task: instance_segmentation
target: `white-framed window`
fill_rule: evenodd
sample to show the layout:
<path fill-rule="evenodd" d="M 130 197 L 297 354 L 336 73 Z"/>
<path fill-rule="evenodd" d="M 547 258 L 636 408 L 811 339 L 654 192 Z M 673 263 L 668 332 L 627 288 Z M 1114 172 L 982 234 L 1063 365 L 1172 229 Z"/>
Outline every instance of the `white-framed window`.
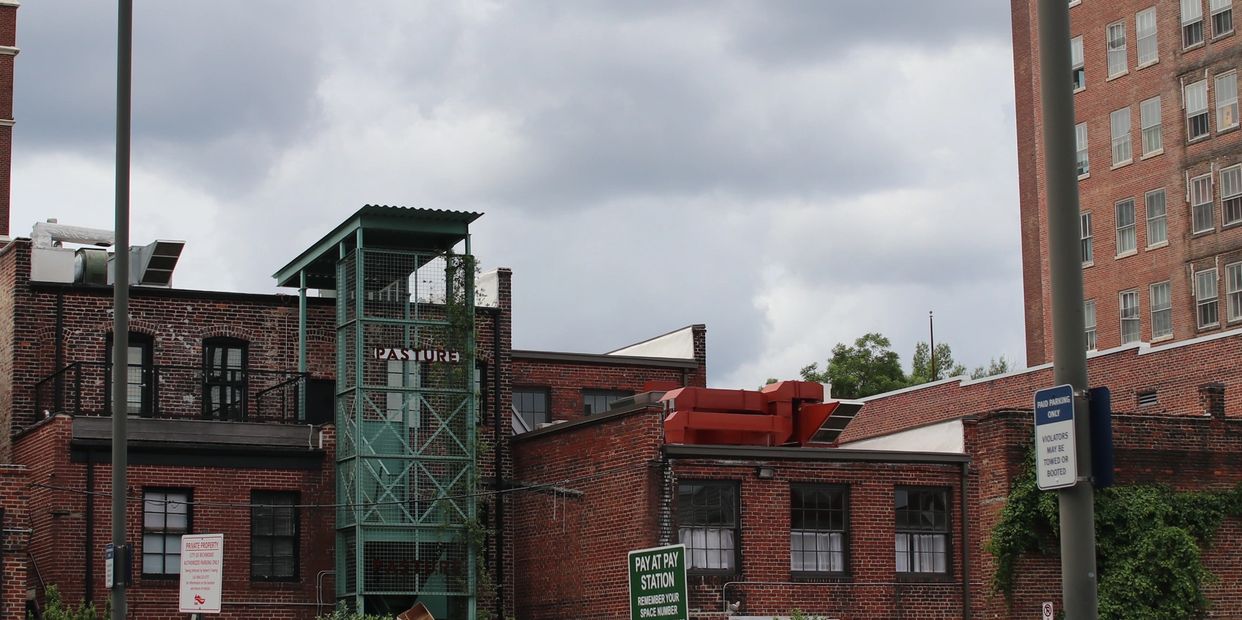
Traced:
<path fill-rule="evenodd" d="M 1186 113 L 1188 140 L 1193 140 L 1207 136 L 1210 131 L 1210 124 L 1208 110 L 1208 89 L 1207 80 L 1205 79 L 1186 85 L 1184 93 L 1184 102 Z"/>
<path fill-rule="evenodd" d="M 1210 231 L 1215 228 L 1214 219 L 1214 207 L 1212 193 L 1212 179 L 1210 173 L 1190 179 L 1190 199 L 1192 211 L 1192 233 L 1198 233 Z"/>
<path fill-rule="evenodd" d="M 1232 20 L 1232 0 L 1209 0 L 1209 5 L 1213 29 L 1211 34 L 1214 38 L 1222 36 L 1233 32 L 1234 28 Z"/>
<path fill-rule="evenodd" d="M 1137 65 L 1141 67 L 1156 62 L 1158 58 L 1156 7 L 1152 7 L 1136 13 Z"/>
<path fill-rule="evenodd" d="M 1227 316 L 1231 323 L 1242 319 L 1242 262 L 1232 262 L 1225 266 L 1225 291 L 1227 311 Z"/>
<path fill-rule="evenodd" d="M 1122 291 L 1119 296 L 1121 339 L 1121 345 L 1139 341 L 1141 337 L 1141 324 L 1139 299 L 1138 290 Z"/>
<path fill-rule="evenodd" d="M 1140 119 L 1143 156 L 1148 156 L 1163 151 L 1161 113 L 1161 98 L 1157 96 L 1140 102 Z"/>
<path fill-rule="evenodd" d="M 1079 36 L 1071 39 L 1071 55 L 1073 90 L 1076 92 L 1085 88 L 1085 66 L 1083 44 L 1083 37 Z"/>
<path fill-rule="evenodd" d="M 1112 78 L 1123 74 L 1128 71 L 1126 28 L 1125 21 L 1108 24 L 1106 33 L 1108 77 Z"/>
<path fill-rule="evenodd" d="M 1204 38 L 1203 25 L 1203 13 L 1202 0 L 1181 0 L 1181 17 L 1183 48 L 1189 48 L 1201 44 Z"/>
<path fill-rule="evenodd" d="M 181 537 L 191 532 L 190 489 L 168 489 L 156 488 L 143 490 L 143 517 L 142 572 L 143 576 L 161 576 L 178 575 L 180 571 Z"/>
<path fill-rule="evenodd" d="M 1167 204 L 1165 190 L 1161 188 L 1147 192 L 1144 197 L 1145 201 L 1147 242 L 1149 248 L 1167 241 Z"/>
<path fill-rule="evenodd" d="M 1115 111 L 1110 114 L 1110 122 L 1112 145 L 1112 163 L 1114 167 L 1129 163 L 1132 159 L 1132 149 L 1130 129 L 1131 125 L 1130 108 L 1126 107 Z"/>
<path fill-rule="evenodd" d="M 1230 322 L 1242 320 L 1242 262 L 1237 262 L 1226 265 L 1227 317 Z"/>
<path fill-rule="evenodd" d="M 1087 124 L 1084 122 L 1076 125 L 1075 130 L 1076 145 L 1077 165 L 1077 172 L 1079 179 L 1088 176 L 1090 171 L 1089 162 Z"/>
<path fill-rule="evenodd" d="M 1116 241 L 1116 254 L 1120 255 L 1137 250 L 1137 230 L 1135 212 L 1135 204 L 1133 198 L 1129 198 L 1116 202 L 1115 207 Z"/>
<path fill-rule="evenodd" d="M 1231 71 L 1215 77 L 1217 130 L 1218 132 L 1238 126 L 1239 121 L 1238 114 L 1237 78 L 1236 71 Z"/>
<path fill-rule="evenodd" d="M 1151 328 L 1152 332 L 1151 336 L 1153 340 L 1169 336 L 1173 334 L 1171 308 L 1171 288 L 1169 280 L 1150 285 Z"/>
<path fill-rule="evenodd" d="M 1081 256 L 1082 264 L 1085 266 L 1093 264 L 1093 249 L 1092 218 L 1090 212 L 1084 212 L 1080 214 L 1080 238 Z"/>
<path fill-rule="evenodd" d="M 1096 327 L 1096 305 L 1094 300 L 1085 300 L 1084 306 L 1085 343 L 1087 351 L 1093 351 L 1097 349 Z"/>
<path fill-rule="evenodd" d="M 1220 170 L 1220 185 L 1223 221 L 1223 225 L 1230 225 L 1242 222 L 1242 163 Z"/>
<path fill-rule="evenodd" d="M 1198 328 L 1209 328 L 1219 325 L 1218 306 L 1218 290 L 1216 268 L 1212 268 L 1195 272 L 1195 294 L 1197 310 Z"/>

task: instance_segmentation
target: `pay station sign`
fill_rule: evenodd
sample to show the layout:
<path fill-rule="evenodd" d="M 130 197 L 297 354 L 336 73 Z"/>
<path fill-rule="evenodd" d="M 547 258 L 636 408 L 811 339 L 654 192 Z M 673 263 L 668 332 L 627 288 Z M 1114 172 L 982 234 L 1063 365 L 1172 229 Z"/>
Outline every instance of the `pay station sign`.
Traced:
<path fill-rule="evenodd" d="M 689 616 L 686 573 L 686 553 L 684 545 L 672 545 L 664 547 L 630 551 L 628 555 L 629 576 L 630 620 L 687 620 Z"/>
<path fill-rule="evenodd" d="M 181 543 L 179 613 L 221 613 L 223 569 L 223 534 L 203 534 L 201 535 L 183 535 Z"/>
<path fill-rule="evenodd" d="M 1073 389 L 1069 384 L 1036 391 L 1034 413 L 1035 421 L 1037 485 L 1042 491 L 1073 486 L 1077 478 L 1077 464 L 1074 425 L 1075 407 Z"/>

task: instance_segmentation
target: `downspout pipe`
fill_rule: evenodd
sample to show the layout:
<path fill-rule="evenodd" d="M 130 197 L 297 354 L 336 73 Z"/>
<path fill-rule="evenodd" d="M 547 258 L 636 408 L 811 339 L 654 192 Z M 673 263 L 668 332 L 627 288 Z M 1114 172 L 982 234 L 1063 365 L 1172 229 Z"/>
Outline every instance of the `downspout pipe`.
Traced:
<path fill-rule="evenodd" d="M 84 560 L 84 580 L 85 584 L 84 595 L 85 604 L 89 606 L 94 602 L 94 595 L 93 589 L 94 581 L 93 567 L 94 533 L 94 493 L 87 493 L 85 497 L 86 504 L 85 509 L 85 531 L 83 556 Z M 86 486 L 87 490 L 95 488 L 95 455 L 93 450 L 86 450 Z"/>
<path fill-rule="evenodd" d="M 969 462 L 961 462 L 960 496 L 961 518 L 962 562 L 962 598 L 963 604 L 961 617 L 965 620 L 971 620 L 971 606 L 970 567 L 971 554 L 970 549 L 970 535 L 968 510 L 969 504 L 968 498 L 969 486 L 968 478 L 969 474 Z"/>

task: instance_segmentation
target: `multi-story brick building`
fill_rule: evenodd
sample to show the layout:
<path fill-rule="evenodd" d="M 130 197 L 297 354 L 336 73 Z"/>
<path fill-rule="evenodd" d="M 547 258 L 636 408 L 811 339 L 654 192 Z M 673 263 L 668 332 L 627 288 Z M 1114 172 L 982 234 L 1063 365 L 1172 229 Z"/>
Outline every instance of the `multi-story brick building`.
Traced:
<path fill-rule="evenodd" d="M 1235 34 L 1233 0 L 1070 0 L 1072 69 L 1077 136 L 1085 315 L 1088 349 L 1106 349 L 1140 341 L 1181 340 L 1218 332 L 1242 324 L 1242 132 L 1238 131 L 1237 69 L 1242 62 L 1242 39 Z M 1035 0 L 1012 0 L 1012 15 L 1027 354 L 1027 363 L 1035 366 L 1051 359 L 1052 347 L 1043 136 L 1041 118 L 1038 37 Z"/>
<path fill-rule="evenodd" d="M 130 305 L 128 531 L 136 549 L 129 609 L 137 618 L 177 618 L 178 539 L 186 533 L 225 533 L 224 617 L 308 618 L 327 609 L 346 592 L 337 576 L 351 555 L 340 553 L 341 501 L 378 515 L 377 506 L 419 504 L 413 477 L 379 481 L 359 499 L 343 488 L 339 425 L 353 426 L 354 453 L 360 449 L 359 430 L 404 427 L 432 447 L 438 435 L 422 431 L 444 415 L 434 393 L 413 404 L 412 395 L 433 384 L 434 369 L 412 372 L 405 362 L 366 357 L 361 374 L 344 362 L 354 323 L 341 320 L 363 307 L 365 332 L 396 346 L 430 345 L 429 326 L 443 324 L 443 290 L 415 291 L 438 272 L 421 259 L 400 270 L 377 222 L 405 226 L 402 244 L 415 226 L 463 225 L 478 215 L 368 206 L 341 224 L 367 230 L 376 247 L 368 265 L 387 268 L 358 279 L 362 294 L 274 295 L 185 290 L 162 286 L 133 286 Z M 106 596 L 102 548 L 110 539 L 110 371 L 112 286 L 88 262 L 106 257 L 107 251 L 87 246 L 79 252 L 44 239 L 15 239 L 0 247 L 0 427 L 0 462 L 20 464 L 5 473 L 0 501 L 20 535 L 6 536 L 8 572 L 17 609 L 24 603 L 26 584 L 40 596 L 47 585 L 57 585 L 67 600 L 101 602 Z M 474 404 L 469 423 L 455 423 L 451 430 L 474 437 L 470 479 L 478 480 L 474 522 L 487 534 L 475 560 L 494 586 L 453 595 L 480 608 L 513 613 L 514 528 L 504 509 L 516 495 L 495 492 L 513 487 L 508 437 L 535 425 L 513 414 L 514 384 L 547 392 L 543 422 L 581 418 L 585 403 L 603 410 L 612 403 L 595 397 L 600 389 L 612 397 L 658 387 L 702 385 L 705 380 L 705 329 L 695 325 L 609 355 L 512 351 L 510 273 L 502 268 L 479 277 L 470 348 L 458 352 L 475 362 Z M 402 557 L 402 546 L 377 554 L 382 539 L 364 548 L 375 558 L 351 566 L 368 580 L 423 579 L 453 562 Z M 361 423 L 341 408 L 340 371 L 362 378 L 367 400 Z M 335 272 L 335 259 L 321 264 L 313 253 L 297 268 L 308 272 L 308 288 L 339 289 L 315 267 Z M 406 295 L 426 316 L 393 332 L 388 316 Z M 366 598 L 374 610 L 400 610 L 413 599 L 391 595 L 391 600 Z M 440 599 L 437 617 L 462 618 L 463 604 Z M 373 459 L 383 471 L 400 471 L 399 455 L 386 453 Z M 418 327 L 424 330 L 421 340 L 401 335 Z M 370 445 L 392 448 L 379 432 Z M 439 258 L 440 275 L 454 272 Z M 409 281 L 409 292 L 391 283 Z"/>

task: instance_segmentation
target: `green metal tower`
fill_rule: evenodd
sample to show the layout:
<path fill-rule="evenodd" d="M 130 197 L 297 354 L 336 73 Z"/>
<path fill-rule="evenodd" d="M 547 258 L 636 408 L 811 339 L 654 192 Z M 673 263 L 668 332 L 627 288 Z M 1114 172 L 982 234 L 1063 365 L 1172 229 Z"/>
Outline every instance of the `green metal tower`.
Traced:
<path fill-rule="evenodd" d="M 336 498 L 336 589 L 338 598 L 368 612 L 400 612 L 421 601 L 438 619 L 475 620 L 476 554 L 469 537 L 476 518 L 476 397 L 474 275 L 468 226 L 480 214 L 367 205 L 275 275 L 280 285 L 299 285 L 303 301 L 300 370 L 305 371 L 306 288 L 333 289 L 336 293 Z"/>

